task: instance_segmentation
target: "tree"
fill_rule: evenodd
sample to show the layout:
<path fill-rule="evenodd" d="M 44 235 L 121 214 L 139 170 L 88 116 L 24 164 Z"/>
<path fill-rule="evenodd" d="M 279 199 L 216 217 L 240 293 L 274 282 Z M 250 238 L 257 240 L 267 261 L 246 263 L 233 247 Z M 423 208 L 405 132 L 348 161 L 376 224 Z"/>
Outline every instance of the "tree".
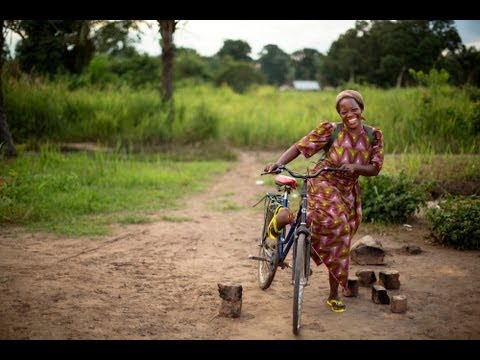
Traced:
<path fill-rule="evenodd" d="M 119 20 L 113 21 L 101 20 L 19 20 L 18 26 L 9 28 L 20 35 L 21 39 L 16 48 L 17 58 L 23 70 L 28 72 L 35 71 L 40 73 L 53 75 L 57 73 L 66 71 L 76 74 L 81 74 L 89 64 L 95 53 L 114 55 L 130 50 L 133 40 L 129 38 L 128 33 L 131 28 L 138 30 L 138 24 L 142 21 L 132 20 Z"/>
<path fill-rule="evenodd" d="M 237 93 L 244 93 L 252 84 L 260 84 L 264 83 L 264 79 L 262 73 L 256 69 L 254 64 L 243 61 L 235 61 L 228 57 L 221 63 L 221 68 L 215 79 L 217 85 L 227 84 L 229 86 Z"/>
<path fill-rule="evenodd" d="M 138 53 L 133 45 L 139 41 L 142 33 L 139 28 L 140 23 L 145 22 L 142 20 L 120 20 L 116 21 L 109 21 L 96 24 L 98 28 L 95 32 L 92 38 L 95 48 L 95 52 L 98 54 L 105 54 L 115 56 L 134 56 Z M 131 38 L 129 35 L 131 29 L 136 30 L 137 34 L 136 38 Z"/>
<path fill-rule="evenodd" d="M 331 83 L 336 85 L 347 79 L 357 81 L 358 76 L 370 83 L 385 87 L 407 85 L 411 79 L 406 70 L 411 68 L 417 70 L 428 71 L 436 66 L 443 57 L 444 51 L 454 51 L 460 47 L 461 40 L 452 20 L 402 20 L 398 21 L 374 20 L 369 23 L 365 21 L 357 21 L 354 29 L 350 29 L 333 43 L 328 52 L 322 69 Z"/>
<path fill-rule="evenodd" d="M 34 71 L 43 74 L 55 74 L 55 73 L 69 70 L 71 57 L 68 48 L 70 44 L 66 39 L 65 34 L 70 31 L 71 23 L 63 20 L 21 20 L 17 29 L 18 33 L 22 38 L 17 45 L 15 52 L 22 71 L 30 72 Z"/>
<path fill-rule="evenodd" d="M 473 86 L 480 87 L 480 51 L 475 49 L 474 47 L 468 47 L 462 46 L 460 51 L 451 52 L 447 54 L 443 61 L 438 64 L 438 68 L 445 68 L 451 76 L 454 84 L 457 85 L 467 84 Z"/>
<path fill-rule="evenodd" d="M 178 21 L 172 20 L 157 20 L 159 24 L 160 32 L 161 36 L 162 60 L 162 99 L 164 103 L 173 100 L 173 74 L 174 56 L 175 46 L 173 40 L 173 35 L 176 29 L 176 25 L 178 24 Z M 173 110 L 173 105 L 171 109 Z"/>
<path fill-rule="evenodd" d="M 180 80 L 187 79 L 194 79 L 198 81 L 205 81 L 212 80 L 213 76 L 209 67 L 209 58 L 205 58 L 199 55 L 194 49 L 186 48 L 177 48 L 175 52 L 175 56 L 174 67 L 175 65 L 174 79 L 175 81 Z"/>
<path fill-rule="evenodd" d="M 264 46 L 260 53 L 260 57 L 258 61 L 260 63 L 262 72 L 265 74 L 267 83 L 272 84 L 280 85 L 285 83 L 289 75 L 291 67 L 291 63 L 289 55 L 282 50 L 276 45 L 270 44 Z"/>
<path fill-rule="evenodd" d="M 403 20 L 395 22 L 379 22 L 373 25 L 371 31 L 372 38 L 377 42 L 380 56 L 380 63 L 385 63 L 384 57 L 395 57 L 395 66 L 388 67 L 384 67 L 383 78 L 391 85 L 401 86 L 405 81 L 405 75 L 408 74 L 405 70 L 410 68 L 427 72 L 443 57 L 442 53 L 445 51 L 454 51 L 460 47 L 461 41 L 457 31 L 454 27 L 454 22 L 450 20 L 437 20 L 433 21 L 423 20 Z M 386 61 L 391 65 L 393 61 Z"/>
<path fill-rule="evenodd" d="M 252 53 L 250 45 L 246 42 L 242 40 L 225 40 L 223 45 L 221 49 L 216 54 L 219 58 L 223 58 L 229 55 L 233 59 L 238 61 L 242 61 L 251 62 L 252 60 L 248 54 Z"/>
<path fill-rule="evenodd" d="M 17 155 L 13 140 L 8 127 L 5 111 L 4 112 L 3 94 L 2 79 L 4 58 L 3 53 L 5 41 L 4 24 L 4 20 L 0 19 L 0 77 L 0 149 L 5 145 L 5 152 L 4 152 L 6 156 L 13 157 Z"/>
<path fill-rule="evenodd" d="M 304 48 L 304 49 L 296 51 L 291 55 L 293 65 L 294 69 L 294 75 L 296 79 L 303 80 L 310 80 L 318 78 L 318 70 L 320 66 L 323 56 L 321 53 L 314 49 Z"/>

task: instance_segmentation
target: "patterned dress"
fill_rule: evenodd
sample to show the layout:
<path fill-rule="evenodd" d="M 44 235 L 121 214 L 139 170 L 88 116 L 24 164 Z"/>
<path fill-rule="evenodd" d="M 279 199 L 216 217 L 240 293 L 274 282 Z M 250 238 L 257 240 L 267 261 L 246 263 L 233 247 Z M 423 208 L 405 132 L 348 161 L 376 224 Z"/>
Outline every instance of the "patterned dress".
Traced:
<path fill-rule="evenodd" d="M 317 265 L 324 263 L 343 288 L 347 287 L 351 240 L 356 232 L 361 221 L 362 215 L 360 188 L 358 180 L 359 176 L 341 172 L 326 172 L 308 182 L 308 203 L 307 220 L 312 230 L 312 258 Z M 315 165 L 311 172 L 325 166 L 338 167 L 342 164 L 354 163 L 361 164 L 373 164 L 379 171 L 382 167 L 384 158 L 382 132 L 377 128 L 372 128 L 373 136 L 373 145 L 362 126 L 362 132 L 358 135 L 352 134 L 342 128 L 327 154 L 324 160 Z M 317 127 L 295 144 L 298 150 L 307 158 L 319 152 L 328 142 L 337 124 L 328 122 L 320 122 Z"/>

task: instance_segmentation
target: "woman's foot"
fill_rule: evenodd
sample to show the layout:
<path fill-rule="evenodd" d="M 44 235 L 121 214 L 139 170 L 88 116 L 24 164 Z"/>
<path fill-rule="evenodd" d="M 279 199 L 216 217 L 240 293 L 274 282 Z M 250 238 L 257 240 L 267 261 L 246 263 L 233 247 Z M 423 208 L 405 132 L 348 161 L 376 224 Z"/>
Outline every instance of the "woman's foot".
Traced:
<path fill-rule="evenodd" d="M 330 299 L 326 302 L 329 307 L 330 305 L 331 310 L 338 313 L 344 312 L 346 309 L 346 307 L 344 303 L 339 299 Z"/>
<path fill-rule="evenodd" d="M 279 211 L 283 208 L 279 205 L 275 210 L 271 220 L 268 226 L 268 236 L 271 240 L 275 240 L 276 241 L 281 231 L 278 226 L 277 218 Z"/>

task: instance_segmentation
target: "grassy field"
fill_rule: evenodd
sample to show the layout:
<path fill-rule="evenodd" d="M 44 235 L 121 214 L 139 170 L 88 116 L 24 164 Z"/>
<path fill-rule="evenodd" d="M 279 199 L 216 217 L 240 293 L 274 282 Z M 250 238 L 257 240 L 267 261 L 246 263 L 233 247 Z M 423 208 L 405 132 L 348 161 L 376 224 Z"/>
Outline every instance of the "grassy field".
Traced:
<path fill-rule="evenodd" d="M 109 225 L 116 223 L 139 223 L 151 221 L 150 215 L 164 208 L 172 208 L 180 206 L 193 194 L 202 190 L 215 175 L 224 171 L 230 166 L 229 162 L 221 159 L 211 160 L 192 160 L 189 154 L 180 152 L 173 155 L 166 153 L 152 155 L 146 154 L 130 155 L 100 152 L 88 153 L 84 152 L 63 154 L 51 147 L 42 147 L 39 153 L 20 153 L 18 159 L 3 164 L 0 168 L 0 224 L 6 225 L 11 224 L 21 225 L 33 230 L 51 231 L 60 234 L 83 235 L 101 235 L 109 233 Z"/>
<path fill-rule="evenodd" d="M 178 88 L 175 92 L 175 116 L 171 118 L 169 108 L 162 105 L 158 91 L 154 89 L 132 90 L 126 87 L 107 89 L 83 88 L 70 91 L 67 83 L 42 81 L 34 82 L 26 78 L 12 79 L 7 77 L 4 84 L 5 108 L 14 139 L 19 143 L 40 143 L 45 141 L 84 142 L 100 142 L 114 146 L 118 143 L 138 146 L 157 145 L 167 143 L 202 143 L 210 141 L 221 141 L 233 146 L 271 148 L 285 147 L 310 131 L 321 120 L 340 121 L 334 106 L 334 99 L 340 89 L 309 92 L 280 91 L 273 87 L 264 86 L 255 88 L 244 94 L 237 94 L 227 87 L 216 88 L 208 85 L 198 85 Z M 386 153 L 413 153 L 478 154 L 480 142 L 480 117 L 479 92 L 468 88 L 462 89 L 441 85 L 434 86 L 383 90 L 369 87 L 356 86 L 364 96 L 366 123 L 383 129 Z"/>

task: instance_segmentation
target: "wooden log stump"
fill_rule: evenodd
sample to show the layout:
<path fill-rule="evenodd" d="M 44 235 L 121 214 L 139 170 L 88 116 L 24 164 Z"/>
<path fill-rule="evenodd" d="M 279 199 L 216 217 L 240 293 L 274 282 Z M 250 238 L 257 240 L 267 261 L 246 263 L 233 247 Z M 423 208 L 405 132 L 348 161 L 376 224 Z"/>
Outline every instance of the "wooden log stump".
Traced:
<path fill-rule="evenodd" d="M 394 313 L 405 313 L 407 309 L 407 299 L 405 295 L 394 295 L 396 296 L 392 296 L 391 307 L 391 311 Z"/>
<path fill-rule="evenodd" d="M 373 285 L 377 280 L 376 276 L 374 271 L 370 269 L 367 269 L 363 270 L 358 270 L 356 273 L 357 278 L 358 276 L 360 286 L 369 287 Z"/>
<path fill-rule="evenodd" d="M 390 304 L 390 299 L 385 288 L 383 286 L 379 285 L 373 285 L 372 290 L 372 301 L 377 304 Z"/>
<path fill-rule="evenodd" d="M 399 272 L 396 270 L 385 270 L 379 272 L 379 284 L 383 286 L 387 289 L 400 289 Z"/>
<path fill-rule="evenodd" d="M 225 282 L 227 283 L 218 283 L 219 294 L 222 299 L 221 308 L 220 306 L 219 314 L 220 316 L 229 317 L 235 318 L 240 316 L 241 312 L 242 302 L 242 285 L 237 283 Z"/>
<path fill-rule="evenodd" d="M 349 297 L 354 297 L 358 296 L 359 285 L 359 281 L 357 277 L 351 278 L 353 277 L 349 277 L 347 281 L 347 289 L 343 289 L 343 292 L 344 296 Z"/>

